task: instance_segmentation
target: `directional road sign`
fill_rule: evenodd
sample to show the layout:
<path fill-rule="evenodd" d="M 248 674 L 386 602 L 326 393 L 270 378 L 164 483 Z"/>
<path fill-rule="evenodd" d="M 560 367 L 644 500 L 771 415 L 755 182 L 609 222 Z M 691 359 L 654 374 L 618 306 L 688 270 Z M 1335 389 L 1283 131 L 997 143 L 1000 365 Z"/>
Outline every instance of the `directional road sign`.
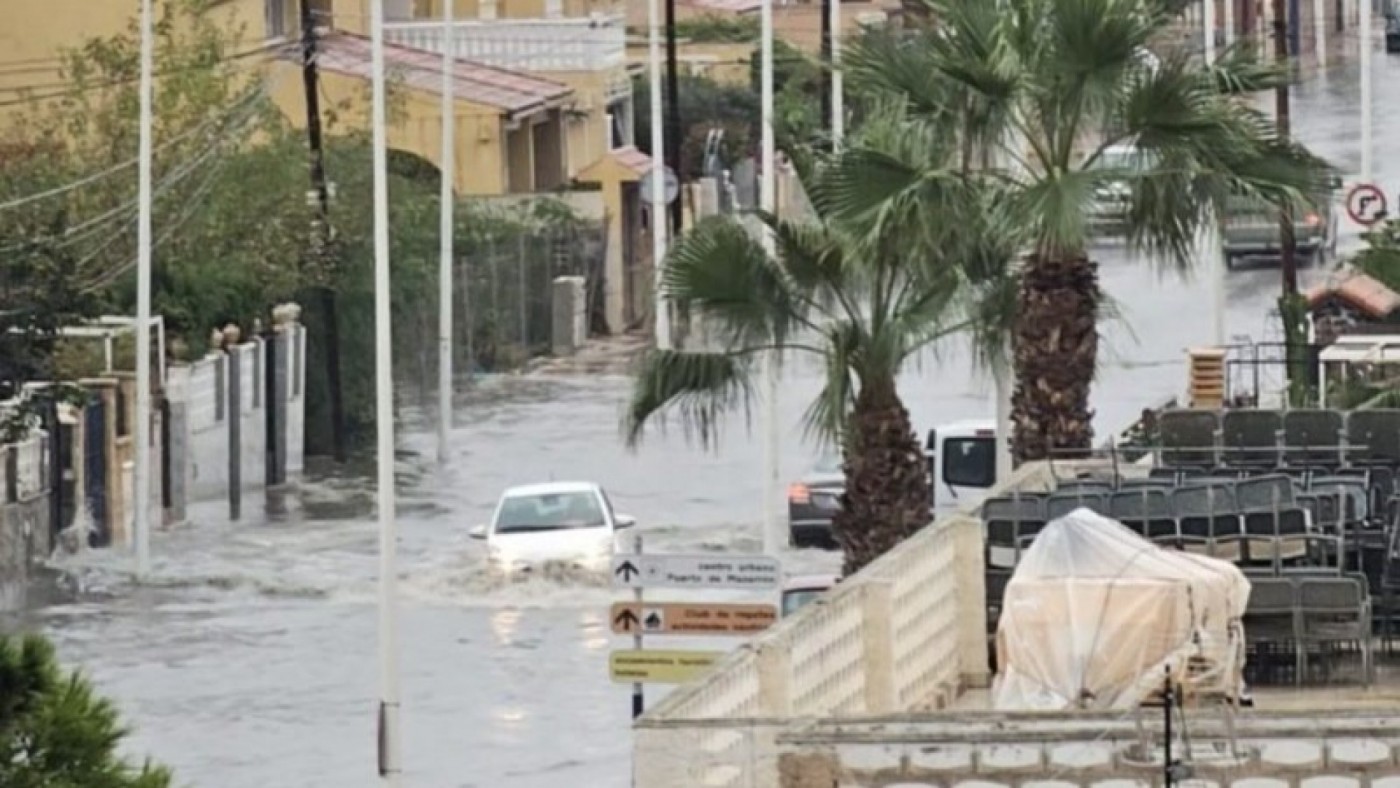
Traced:
<path fill-rule="evenodd" d="M 1364 227 L 1372 226 L 1383 219 L 1387 214 L 1387 199 L 1383 191 L 1374 184 L 1362 183 L 1355 186 L 1348 192 L 1346 200 L 1346 207 L 1349 217 L 1356 223 Z"/>
<path fill-rule="evenodd" d="M 618 650 L 610 654 L 609 667 L 612 680 L 619 683 L 663 683 L 676 684 L 686 682 L 713 664 L 724 653 L 717 651 L 635 650 Z"/>
<path fill-rule="evenodd" d="M 614 585 L 631 588 L 658 587 L 681 588 L 718 588 L 764 590 L 776 589 L 781 584 L 781 568 L 778 560 L 769 556 L 712 554 L 696 555 L 662 554 L 621 554 L 613 556 L 612 573 Z"/>
<path fill-rule="evenodd" d="M 771 626 L 777 619 L 776 605 L 767 604 L 681 603 L 657 603 L 619 602 L 612 605 L 610 619 L 613 632 L 620 634 L 728 635 L 746 635 L 759 632 Z"/>

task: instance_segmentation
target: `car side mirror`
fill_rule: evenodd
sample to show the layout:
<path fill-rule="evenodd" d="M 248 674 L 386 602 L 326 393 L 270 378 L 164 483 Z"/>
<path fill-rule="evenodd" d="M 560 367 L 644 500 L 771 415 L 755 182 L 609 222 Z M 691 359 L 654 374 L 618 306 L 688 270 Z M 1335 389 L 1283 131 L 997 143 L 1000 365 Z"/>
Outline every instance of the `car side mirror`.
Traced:
<path fill-rule="evenodd" d="M 635 517 L 623 514 L 617 514 L 614 518 L 614 522 L 615 528 L 619 530 L 633 528 L 637 522 Z"/>
<path fill-rule="evenodd" d="M 469 534 L 470 538 L 474 539 L 483 540 L 487 538 L 487 529 L 485 525 L 478 525 L 470 529 Z"/>

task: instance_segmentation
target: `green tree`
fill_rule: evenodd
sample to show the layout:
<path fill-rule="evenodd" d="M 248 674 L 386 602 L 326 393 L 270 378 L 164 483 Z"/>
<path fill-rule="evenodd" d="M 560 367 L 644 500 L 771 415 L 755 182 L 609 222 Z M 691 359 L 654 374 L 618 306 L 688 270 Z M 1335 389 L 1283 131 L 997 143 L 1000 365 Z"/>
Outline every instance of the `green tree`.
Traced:
<path fill-rule="evenodd" d="M 916 122 L 960 140 L 970 178 L 1007 186 L 1008 211 L 1025 235 L 1011 344 L 1016 383 L 1013 399 L 1014 451 L 1020 461 L 1087 450 L 1093 440 L 1089 396 L 1098 356 L 1098 321 L 1102 300 L 1095 264 L 1089 257 L 1089 213 L 1097 191 L 1111 183 L 1126 183 L 1132 194 L 1126 218 L 1130 247 L 1187 269 L 1200 228 L 1231 194 L 1301 207 L 1326 192 L 1326 167 L 1300 146 L 1278 138 L 1269 119 L 1236 96 L 1275 87 L 1287 75 L 1256 63 L 1242 48 L 1229 51 L 1210 69 L 1182 50 L 1154 51 L 1176 26 L 1177 0 L 925 0 L 932 22 L 904 35 L 867 36 L 845 58 L 853 82 L 906 103 Z M 926 174 L 907 162 L 887 161 L 869 172 L 874 199 L 898 199 L 919 187 Z M 1110 145 L 1134 145 L 1139 153 L 1133 166 L 1105 166 L 1100 157 Z"/>
<path fill-rule="evenodd" d="M 116 749 L 127 733 L 121 726 L 114 704 L 98 696 L 88 681 L 77 672 L 65 674 L 58 665 L 52 646 L 40 636 L 15 637 L 0 635 L 0 784 L 10 788 L 165 788 L 172 783 L 168 770 L 148 763 L 138 768 L 120 758 Z"/>
<path fill-rule="evenodd" d="M 1365 247 L 1356 254 L 1350 262 L 1353 267 L 1385 284 L 1393 290 L 1400 292 L 1400 220 L 1388 219 L 1376 227 L 1364 233 L 1362 238 L 1366 243 Z"/>
<path fill-rule="evenodd" d="M 964 291 L 966 261 L 976 252 L 967 247 L 959 226 L 977 215 L 971 193 L 956 173 L 926 179 L 919 199 L 888 200 L 866 207 L 864 168 L 877 156 L 899 157 L 916 148 L 929 162 L 948 161 L 951 151 L 940 137 L 926 133 L 913 139 L 902 126 L 879 123 L 862 130 L 852 151 L 815 169 L 808 185 L 817 221 L 797 224 L 768 217 L 761 222 L 775 237 L 776 255 L 768 257 L 752 229 L 729 217 L 706 220 L 680 241 L 668 256 L 663 274 L 665 296 L 718 329 L 719 347 L 713 350 L 654 351 L 644 358 L 624 421 L 629 442 L 639 441 L 646 424 L 670 409 L 705 443 L 713 443 L 721 414 L 748 405 L 757 364 L 766 354 L 812 358 L 825 367 L 825 384 L 805 415 L 812 435 L 842 447 L 846 490 L 832 529 L 845 554 L 845 572 L 854 572 L 929 522 L 931 515 L 930 483 L 924 457 L 895 383 L 900 372 L 922 350 L 968 325 L 958 298 Z M 920 254 L 909 254 L 916 238 Z"/>

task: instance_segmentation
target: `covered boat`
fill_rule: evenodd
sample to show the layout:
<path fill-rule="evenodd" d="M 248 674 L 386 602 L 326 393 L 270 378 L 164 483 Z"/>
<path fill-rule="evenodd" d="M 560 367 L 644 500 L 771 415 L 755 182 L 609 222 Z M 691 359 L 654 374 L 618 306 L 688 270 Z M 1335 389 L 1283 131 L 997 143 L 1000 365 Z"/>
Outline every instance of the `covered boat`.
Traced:
<path fill-rule="evenodd" d="M 996 643 L 998 671 L 992 690 L 993 706 L 1000 710 L 1129 709 L 1162 690 L 1168 671 L 1191 694 L 1237 697 L 1241 682 L 1244 650 L 1241 624 L 1251 584 L 1234 564 L 1199 555 L 1161 548 L 1115 521 L 1083 508 L 1047 524 L 1020 560 L 1007 587 L 1000 616 Z"/>

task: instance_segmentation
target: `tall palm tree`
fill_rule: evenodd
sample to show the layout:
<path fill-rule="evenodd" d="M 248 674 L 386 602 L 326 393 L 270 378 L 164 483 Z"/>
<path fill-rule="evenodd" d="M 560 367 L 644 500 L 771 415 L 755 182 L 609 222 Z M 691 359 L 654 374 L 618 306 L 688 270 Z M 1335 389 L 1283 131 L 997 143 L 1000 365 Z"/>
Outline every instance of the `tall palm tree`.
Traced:
<path fill-rule="evenodd" d="M 1005 209 L 1027 238 L 1015 296 L 1015 326 L 1010 341 L 1016 384 L 1013 400 L 1014 450 L 1020 462 L 1088 450 L 1093 439 L 1089 395 L 1098 355 L 1098 318 L 1102 298 L 1094 262 L 1090 258 L 1090 212 L 1098 193 L 1119 183 L 1131 194 L 1122 217 L 1131 247 L 1183 270 L 1190 266 L 1201 226 L 1234 194 L 1280 204 L 1305 204 L 1325 192 L 1327 168 L 1300 147 L 1278 137 L 1270 120 L 1238 96 L 1274 87 L 1286 74 L 1254 62 L 1242 48 L 1228 52 L 1210 69 L 1171 41 L 1180 0 L 928 0 L 931 23 L 904 34 L 866 38 L 847 55 L 846 72 L 862 87 L 904 100 L 913 117 L 959 139 L 969 176 L 997 184 L 1005 192 Z M 925 173 L 888 167 L 882 174 L 888 194 L 917 187 Z M 1109 163 L 1105 151 L 1125 144 L 1137 151 L 1128 162 Z"/>
<path fill-rule="evenodd" d="M 959 261 L 959 218 L 970 213 L 963 182 L 954 169 L 927 176 L 915 200 L 872 200 L 861 191 L 867 183 L 861 169 L 885 154 L 898 161 L 914 157 L 898 153 L 907 148 L 922 151 L 919 161 L 931 170 L 950 159 L 948 145 L 933 135 L 907 136 L 901 126 L 877 123 L 862 132 L 837 159 L 815 167 L 807 185 L 817 220 L 800 224 L 762 216 L 757 224 L 774 235 L 776 253 L 769 257 L 750 226 L 728 216 L 705 220 L 679 241 L 667 257 L 663 278 L 664 295 L 716 330 L 718 347 L 710 350 L 654 351 L 643 359 L 625 419 L 628 439 L 635 444 L 647 424 L 665 410 L 675 410 L 703 443 L 712 443 L 721 414 L 746 405 L 752 396 L 751 377 L 764 354 L 815 359 L 825 367 L 824 384 L 805 415 L 808 428 L 816 437 L 842 447 L 846 487 L 832 530 L 845 555 L 845 572 L 854 572 L 931 520 L 931 493 L 926 461 L 895 383 L 902 368 L 922 350 L 968 325 L 968 315 L 958 302 L 966 280 Z M 942 206 L 942 212 L 926 213 L 929 205 Z"/>

